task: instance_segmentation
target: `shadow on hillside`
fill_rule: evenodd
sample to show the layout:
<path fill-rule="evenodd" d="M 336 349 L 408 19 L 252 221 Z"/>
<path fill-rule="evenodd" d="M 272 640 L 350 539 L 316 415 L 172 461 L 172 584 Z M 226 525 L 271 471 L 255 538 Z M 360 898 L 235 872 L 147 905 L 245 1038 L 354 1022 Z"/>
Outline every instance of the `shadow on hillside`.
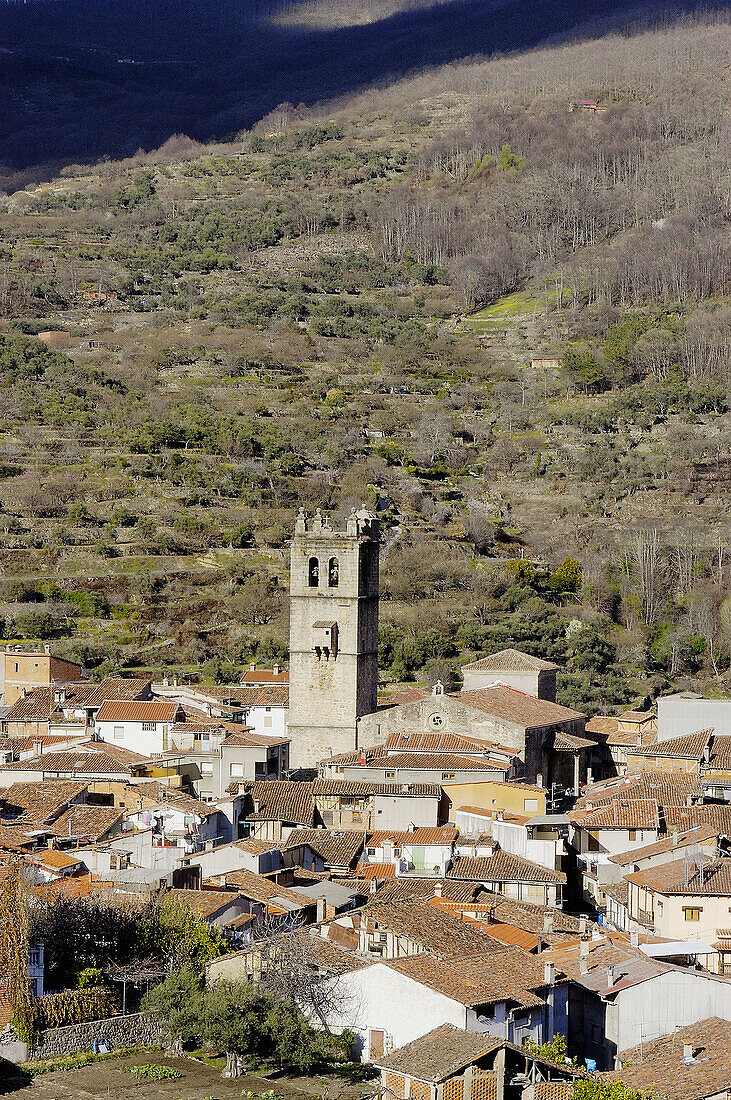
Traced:
<path fill-rule="evenodd" d="M 282 27 L 270 21 L 259 0 L 211 0 L 202 19 L 200 0 L 40 0 L 28 4 L 7 0 L 0 7 L 0 114 L 0 177 L 42 178 L 69 161 L 93 161 L 104 155 L 116 158 L 129 155 L 140 147 L 155 148 L 177 131 L 206 142 L 250 126 L 282 101 L 311 104 L 398 78 L 410 72 L 472 56 L 518 51 L 585 33 L 598 34 L 664 13 L 669 21 L 710 7 L 695 0 L 679 0 L 661 8 L 632 0 L 507 0 L 463 0 L 403 13 L 368 25 L 327 30 Z"/>

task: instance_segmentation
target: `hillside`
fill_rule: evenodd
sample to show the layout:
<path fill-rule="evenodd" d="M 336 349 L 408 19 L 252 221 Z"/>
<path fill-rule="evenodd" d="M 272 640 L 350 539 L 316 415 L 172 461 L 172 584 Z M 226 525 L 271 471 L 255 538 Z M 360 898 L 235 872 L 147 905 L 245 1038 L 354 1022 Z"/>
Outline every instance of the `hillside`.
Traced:
<path fill-rule="evenodd" d="M 381 663 L 386 681 L 452 679 L 461 658 L 513 644 L 569 665 L 561 702 L 593 708 L 631 704 L 694 677 L 711 690 L 724 690 L 731 647 L 728 516 L 730 315 L 727 21 L 708 20 L 441 68 L 310 111 L 285 105 L 230 143 L 205 146 L 178 136 L 151 154 L 66 169 L 60 177 L 5 198 L 0 212 L 3 418 L 0 464 L 2 604 L 6 638 L 49 637 L 60 652 L 82 656 L 97 677 L 116 669 L 229 680 L 245 662 L 286 658 L 286 540 L 298 505 L 343 513 L 365 498 L 385 522 Z"/>
<path fill-rule="evenodd" d="M 585 0 L 579 5 L 563 0 L 357 0 L 116 0 L 0 0 L 0 188 L 11 189 L 54 175 L 69 161 L 129 156 L 139 149 L 157 147 L 174 132 L 184 132 L 201 141 L 221 140 L 254 123 L 283 100 L 311 107 L 335 96 L 353 94 L 377 82 L 382 86 L 413 72 L 475 56 L 519 51 L 572 36 L 624 28 L 644 19 L 677 18 L 696 11 L 727 10 L 722 0 L 664 0 L 662 7 L 648 0 Z"/>

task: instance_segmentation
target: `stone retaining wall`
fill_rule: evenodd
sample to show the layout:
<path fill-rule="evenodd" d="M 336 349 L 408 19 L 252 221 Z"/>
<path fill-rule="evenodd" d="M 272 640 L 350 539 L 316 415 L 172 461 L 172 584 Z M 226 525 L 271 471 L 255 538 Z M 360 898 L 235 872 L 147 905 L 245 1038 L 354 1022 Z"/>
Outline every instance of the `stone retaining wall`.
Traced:
<path fill-rule="evenodd" d="M 110 1050 L 128 1047 L 143 1047 L 153 1045 L 160 1040 L 160 1029 L 147 1017 L 140 1013 L 124 1016 L 116 1016 L 66 1027 L 44 1030 L 28 1053 L 28 1060 L 45 1059 L 75 1053 L 93 1051 L 95 1042 L 105 1042 Z"/>

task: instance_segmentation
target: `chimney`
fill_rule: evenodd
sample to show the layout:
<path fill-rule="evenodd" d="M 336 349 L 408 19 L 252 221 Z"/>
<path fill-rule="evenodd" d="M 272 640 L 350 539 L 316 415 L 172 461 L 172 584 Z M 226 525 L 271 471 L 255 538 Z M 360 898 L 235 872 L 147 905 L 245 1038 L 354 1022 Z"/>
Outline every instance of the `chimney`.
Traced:
<path fill-rule="evenodd" d="M 497 820 L 499 821 L 503 821 L 504 819 L 504 812 L 503 810 L 499 810 L 497 814 Z"/>
<path fill-rule="evenodd" d="M 49 655 L 51 654 L 51 648 L 50 644 L 45 644 L 44 647 L 44 654 Z"/>
<path fill-rule="evenodd" d="M 443 882 L 440 880 L 434 883 L 434 892 L 433 896 L 440 899 L 443 895 Z"/>
<path fill-rule="evenodd" d="M 631 932 L 630 937 L 630 942 L 632 947 L 639 948 L 639 932 L 636 930 Z"/>
<path fill-rule="evenodd" d="M 317 923 L 323 922 L 326 918 L 326 899 L 322 897 L 317 898 L 316 919 Z"/>
<path fill-rule="evenodd" d="M 555 964 L 552 962 L 546 962 L 544 965 L 544 984 L 548 986 L 554 985 L 555 981 Z"/>
<path fill-rule="evenodd" d="M 677 848 L 679 836 L 677 828 L 675 828 L 672 833 L 672 846 Z"/>
<path fill-rule="evenodd" d="M 694 1049 L 692 1044 L 683 1044 L 683 1052 L 682 1063 L 688 1065 L 686 1064 L 691 1064 L 695 1061 L 694 1056 Z"/>
<path fill-rule="evenodd" d="M 585 807 L 587 812 L 591 812 L 593 809 L 593 803 L 591 802 L 587 802 Z"/>
<path fill-rule="evenodd" d="M 33 740 L 33 748 L 34 754 L 40 756 L 43 751 L 43 739 Z"/>
<path fill-rule="evenodd" d="M 614 984 L 615 978 L 615 969 L 613 965 L 607 966 L 607 988 L 612 988 Z"/>
<path fill-rule="evenodd" d="M 583 955 L 581 955 L 579 961 L 579 970 L 580 976 L 584 976 L 588 975 L 588 963 L 587 958 Z"/>
<path fill-rule="evenodd" d="M 205 841 L 204 850 L 207 852 L 213 851 L 214 845 L 214 841 L 211 839 Z"/>
<path fill-rule="evenodd" d="M 372 877 L 370 884 L 370 894 L 376 894 L 378 887 L 378 881 L 376 877 Z"/>
<path fill-rule="evenodd" d="M 586 918 L 582 916 L 579 920 L 579 929 L 580 935 L 584 935 L 586 931 Z"/>
<path fill-rule="evenodd" d="M 249 666 L 249 671 L 254 672 L 256 671 L 256 664 L 252 662 Z"/>
<path fill-rule="evenodd" d="M 279 675 L 281 671 L 281 667 L 277 664 L 275 664 L 272 671 L 274 676 L 278 676 Z"/>
<path fill-rule="evenodd" d="M 542 788 L 543 786 L 543 778 L 541 773 L 538 773 L 536 777 L 536 783 L 537 787 Z"/>
<path fill-rule="evenodd" d="M 588 960 L 589 950 L 589 941 L 583 939 L 580 944 L 580 956 Z"/>

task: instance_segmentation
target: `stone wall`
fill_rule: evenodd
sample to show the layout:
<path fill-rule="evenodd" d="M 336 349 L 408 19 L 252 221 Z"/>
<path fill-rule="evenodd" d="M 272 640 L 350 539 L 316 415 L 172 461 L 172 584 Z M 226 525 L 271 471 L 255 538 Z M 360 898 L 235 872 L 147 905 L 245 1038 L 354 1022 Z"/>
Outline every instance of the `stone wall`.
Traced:
<path fill-rule="evenodd" d="M 128 1047 L 143 1047 L 153 1045 L 161 1040 L 159 1028 L 147 1017 L 140 1013 L 132 1015 L 116 1016 L 66 1027 L 44 1030 L 28 1053 L 28 1060 L 44 1059 L 82 1052 L 93 1051 L 95 1042 L 105 1042 L 110 1050 Z"/>

